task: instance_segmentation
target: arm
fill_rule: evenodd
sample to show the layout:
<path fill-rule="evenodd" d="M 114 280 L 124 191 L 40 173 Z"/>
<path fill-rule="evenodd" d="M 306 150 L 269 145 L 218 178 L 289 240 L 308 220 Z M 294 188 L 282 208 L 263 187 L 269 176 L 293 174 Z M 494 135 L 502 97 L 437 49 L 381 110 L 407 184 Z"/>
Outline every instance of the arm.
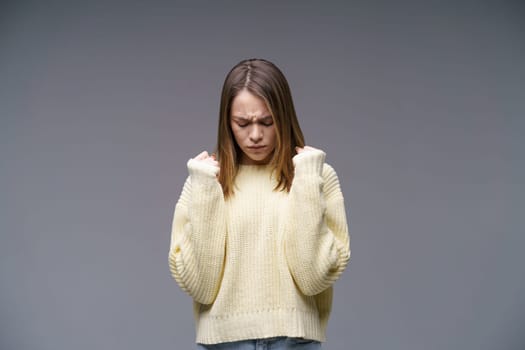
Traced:
<path fill-rule="evenodd" d="M 304 152 L 294 156 L 295 173 L 290 192 L 291 227 L 287 230 L 285 238 L 285 245 L 288 267 L 297 285 L 304 295 L 315 295 L 321 293 L 333 284 L 345 269 L 350 258 L 350 242 L 343 197 L 336 172 L 330 165 L 323 163 L 326 155 L 322 150 L 316 150 Z"/>
<path fill-rule="evenodd" d="M 187 164 L 189 175 L 185 183 L 180 197 L 176 205 L 173 218 L 169 256 L 169 265 L 171 274 L 183 290 L 187 292 L 195 301 L 204 304 L 210 304 L 214 301 L 220 286 L 224 261 L 226 232 L 225 207 L 222 189 L 216 178 L 219 168 L 204 163 L 194 159 L 190 159 Z"/>

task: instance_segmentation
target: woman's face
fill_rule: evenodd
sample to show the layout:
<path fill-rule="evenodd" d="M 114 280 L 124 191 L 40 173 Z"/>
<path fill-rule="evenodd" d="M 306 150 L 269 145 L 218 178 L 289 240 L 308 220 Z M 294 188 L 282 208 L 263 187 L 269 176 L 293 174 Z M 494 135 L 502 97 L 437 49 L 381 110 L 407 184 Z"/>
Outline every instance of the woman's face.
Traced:
<path fill-rule="evenodd" d="M 275 148 L 276 132 L 272 116 L 265 103 L 262 99 L 254 95 L 245 89 L 238 93 L 234 98 L 232 102 L 230 120 L 231 127 L 235 140 L 242 151 L 240 164 L 267 164 L 270 160 L 273 154 Z"/>

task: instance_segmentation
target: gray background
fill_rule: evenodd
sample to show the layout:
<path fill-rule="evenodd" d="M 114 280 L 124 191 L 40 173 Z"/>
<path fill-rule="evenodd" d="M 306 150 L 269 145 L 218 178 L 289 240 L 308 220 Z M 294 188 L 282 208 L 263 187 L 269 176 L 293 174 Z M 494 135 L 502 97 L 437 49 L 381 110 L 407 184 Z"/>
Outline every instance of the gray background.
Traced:
<path fill-rule="evenodd" d="M 184 3 L 171 1 L 113 2 L 101 1 L 8 1 L 0 4 L 0 349 L 191 349 L 195 340 L 190 298 L 179 289 L 168 270 L 169 235 L 174 207 L 187 174 L 186 161 L 204 149 L 211 151 L 215 144 L 220 89 L 228 69 L 245 57 L 264 57 L 276 63 L 288 77 L 307 144 L 323 149 L 338 173 L 346 201 L 353 255 L 347 271 L 337 283 L 326 349 L 525 349 L 524 197 L 525 71 L 525 7 L 522 2 L 488 1 L 447 2 L 437 1 L 274 2 L 218 1 Z"/>

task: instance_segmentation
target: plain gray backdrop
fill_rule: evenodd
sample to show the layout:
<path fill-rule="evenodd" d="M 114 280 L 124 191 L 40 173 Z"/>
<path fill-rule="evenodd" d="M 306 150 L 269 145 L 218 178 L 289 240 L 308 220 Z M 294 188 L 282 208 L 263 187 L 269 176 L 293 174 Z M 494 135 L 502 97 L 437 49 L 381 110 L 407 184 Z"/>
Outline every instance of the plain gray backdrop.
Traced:
<path fill-rule="evenodd" d="M 258 57 L 272 60 L 287 76 L 307 144 L 323 149 L 338 174 L 345 198 L 353 253 L 348 268 L 337 284 L 325 349 L 356 350 L 525 349 L 524 161 L 525 109 L 525 5 L 519 1 L 257 1 L 98 1 L 2 1 L 0 12 L 0 350 L 111 349 L 192 349 L 195 337 L 190 297 L 180 290 L 168 271 L 168 250 L 173 211 L 187 174 L 186 161 L 203 150 L 212 151 L 215 145 L 220 91 L 226 73 L 243 58 Z"/>

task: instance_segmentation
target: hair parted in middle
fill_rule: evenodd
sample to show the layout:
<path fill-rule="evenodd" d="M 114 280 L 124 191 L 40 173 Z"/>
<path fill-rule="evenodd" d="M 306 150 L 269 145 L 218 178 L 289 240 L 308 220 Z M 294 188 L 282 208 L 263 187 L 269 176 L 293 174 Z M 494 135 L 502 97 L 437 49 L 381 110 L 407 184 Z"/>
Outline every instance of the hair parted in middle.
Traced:
<path fill-rule="evenodd" d="M 227 75 L 224 82 L 221 95 L 217 144 L 216 150 L 220 168 L 218 180 L 222 187 L 225 199 L 234 194 L 233 183 L 239 167 L 242 151 L 235 140 L 232 132 L 230 119 L 232 101 L 241 91 L 246 90 L 263 100 L 271 114 L 276 131 L 276 143 L 274 152 L 269 164 L 274 169 L 278 183 L 274 190 L 290 190 L 294 174 L 294 169 L 292 158 L 296 153 L 295 147 L 305 147 L 304 137 L 297 118 L 289 85 L 285 77 L 278 67 L 268 60 L 252 58 L 243 60 L 233 67 Z"/>

